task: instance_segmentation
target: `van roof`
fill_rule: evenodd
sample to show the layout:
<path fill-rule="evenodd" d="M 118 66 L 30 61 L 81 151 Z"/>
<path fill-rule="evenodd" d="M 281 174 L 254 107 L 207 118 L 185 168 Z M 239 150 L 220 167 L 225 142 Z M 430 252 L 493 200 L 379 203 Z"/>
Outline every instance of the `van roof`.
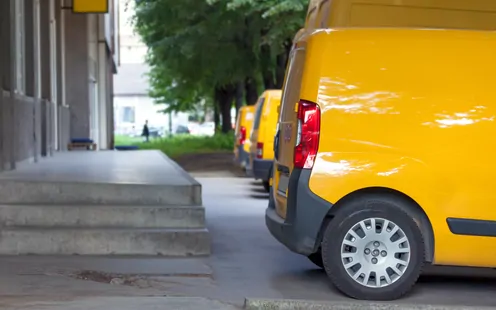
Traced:
<path fill-rule="evenodd" d="M 255 105 L 247 105 L 240 107 L 240 110 L 250 110 L 255 108 Z"/>
<path fill-rule="evenodd" d="M 437 0 L 433 1 L 419 0 L 404 0 L 400 1 L 394 0 L 321 0 L 319 8 L 320 24 L 326 19 L 325 23 L 329 28 L 342 27 L 398 27 L 460 29 L 483 30 L 496 30 L 496 1 L 492 0 Z M 310 3 L 309 12 L 312 7 Z"/>
<path fill-rule="evenodd" d="M 282 94 L 282 90 L 278 89 L 268 89 L 263 92 L 263 96 L 268 96 L 266 95 L 273 96 L 281 96 Z"/>

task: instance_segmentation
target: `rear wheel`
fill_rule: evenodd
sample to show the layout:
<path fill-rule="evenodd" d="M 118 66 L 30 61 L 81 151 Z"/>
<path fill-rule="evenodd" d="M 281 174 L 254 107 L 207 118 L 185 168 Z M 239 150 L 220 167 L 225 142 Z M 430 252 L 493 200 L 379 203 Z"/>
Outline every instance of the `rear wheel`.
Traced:
<path fill-rule="evenodd" d="M 341 205 L 338 212 L 325 231 L 322 246 L 323 263 L 327 274 L 334 285 L 345 294 L 355 299 L 370 300 L 392 300 L 400 298 L 411 290 L 419 277 L 425 260 L 425 251 L 422 233 L 413 218 L 404 211 L 403 201 L 388 197 L 382 197 L 378 195 L 368 195 L 351 201 L 345 205 Z"/>
<path fill-rule="evenodd" d="M 308 259 L 317 266 L 321 268 L 324 268 L 322 256 L 321 251 L 314 253 L 308 256 Z"/>
<path fill-rule="evenodd" d="M 265 179 L 262 183 L 264 188 L 266 192 L 270 192 L 270 185 L 268 179 L 266 182 Z"/>

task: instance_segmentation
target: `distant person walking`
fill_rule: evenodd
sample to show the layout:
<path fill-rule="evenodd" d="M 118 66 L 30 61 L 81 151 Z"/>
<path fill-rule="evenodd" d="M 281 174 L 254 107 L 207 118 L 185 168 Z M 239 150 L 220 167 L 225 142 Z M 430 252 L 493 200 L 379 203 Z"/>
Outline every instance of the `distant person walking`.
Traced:
<path fill-rule="evenodd" d="M 146 137 L 145 138 L 145 141 L 148 142 L 149 142 L 149 135 L 148 120 L 146 120 L 144 125 L 143 127 L 142 136 Z"/>

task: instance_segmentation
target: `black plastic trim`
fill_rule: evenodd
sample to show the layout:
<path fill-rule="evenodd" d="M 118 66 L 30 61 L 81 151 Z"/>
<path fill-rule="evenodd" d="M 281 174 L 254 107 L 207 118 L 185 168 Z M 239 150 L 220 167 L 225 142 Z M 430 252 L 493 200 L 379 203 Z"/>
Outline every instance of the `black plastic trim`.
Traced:
<path fill-rule="evenodd" d="M 270 178 L 271 171 L 273 164 L 273 160 L 267 160 L 255 158 L 253 160 L 253 165 L 252 170 L 253 168 L 253 174 L 255 179 L 260 179 L 264 181 L 268 181 Z"/>
<path fill-rule="evenodd" d="M 452 233 L 457 235 L 476 236 L 492 237 L 496 237 L 496 221 L 480 220 L 473 219 L 451 218 L 447 218 L 447 223 L 449 228 Z"/>
<path fill-rule="evenodd" d="M 309 187 L 309 182 L 311 174 L 311 170 L 303 169 L 294 169 L 290 176 L 288 187 L 287 207 L 286 218 L 284 219 L 279 216 L 275 209 L 275 201 L 272 195 L 277 195 L 272 188 L 270 194 L 269 205 L 266 211 L 266 224 L 269 230 L 274 237 L 292 251 L 307 256 L 318 251 L 320 246 L 319 235 L 321 226 L 333 204 L 324 200 L 313 193 Z"/>

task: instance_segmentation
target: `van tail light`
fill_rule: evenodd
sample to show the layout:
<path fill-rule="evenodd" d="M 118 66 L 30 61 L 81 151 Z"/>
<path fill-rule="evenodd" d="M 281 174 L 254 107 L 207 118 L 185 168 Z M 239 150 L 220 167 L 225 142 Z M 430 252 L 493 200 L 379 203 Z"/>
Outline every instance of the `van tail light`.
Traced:
<path fill-rule="evenodd" d="M 263 157 L 263 145 L 265 145 L 261 142 L 258 142 L 257 145 L 256 153 L 256 157 L 259 159 L 262 159 Z"/>
<path fill-rule="evenodd" d="M 246 127 L 242 126 L 241 126 L 239 134 L 239 145 L 243 145 L 245 143 L 246 139 Z"/>
<path fill-rule="evenodd" d="M 302 169 L 312 169 L 314 164 L 315 158 L 317 154 L 319 144 L 320 128 L 320 119 L 321 115 L 319 106 L 313 102 L 303 101 L 298 102 L 297 123 L 297 130 L 296 145 L 294 151 L 294 167 Z"/>

